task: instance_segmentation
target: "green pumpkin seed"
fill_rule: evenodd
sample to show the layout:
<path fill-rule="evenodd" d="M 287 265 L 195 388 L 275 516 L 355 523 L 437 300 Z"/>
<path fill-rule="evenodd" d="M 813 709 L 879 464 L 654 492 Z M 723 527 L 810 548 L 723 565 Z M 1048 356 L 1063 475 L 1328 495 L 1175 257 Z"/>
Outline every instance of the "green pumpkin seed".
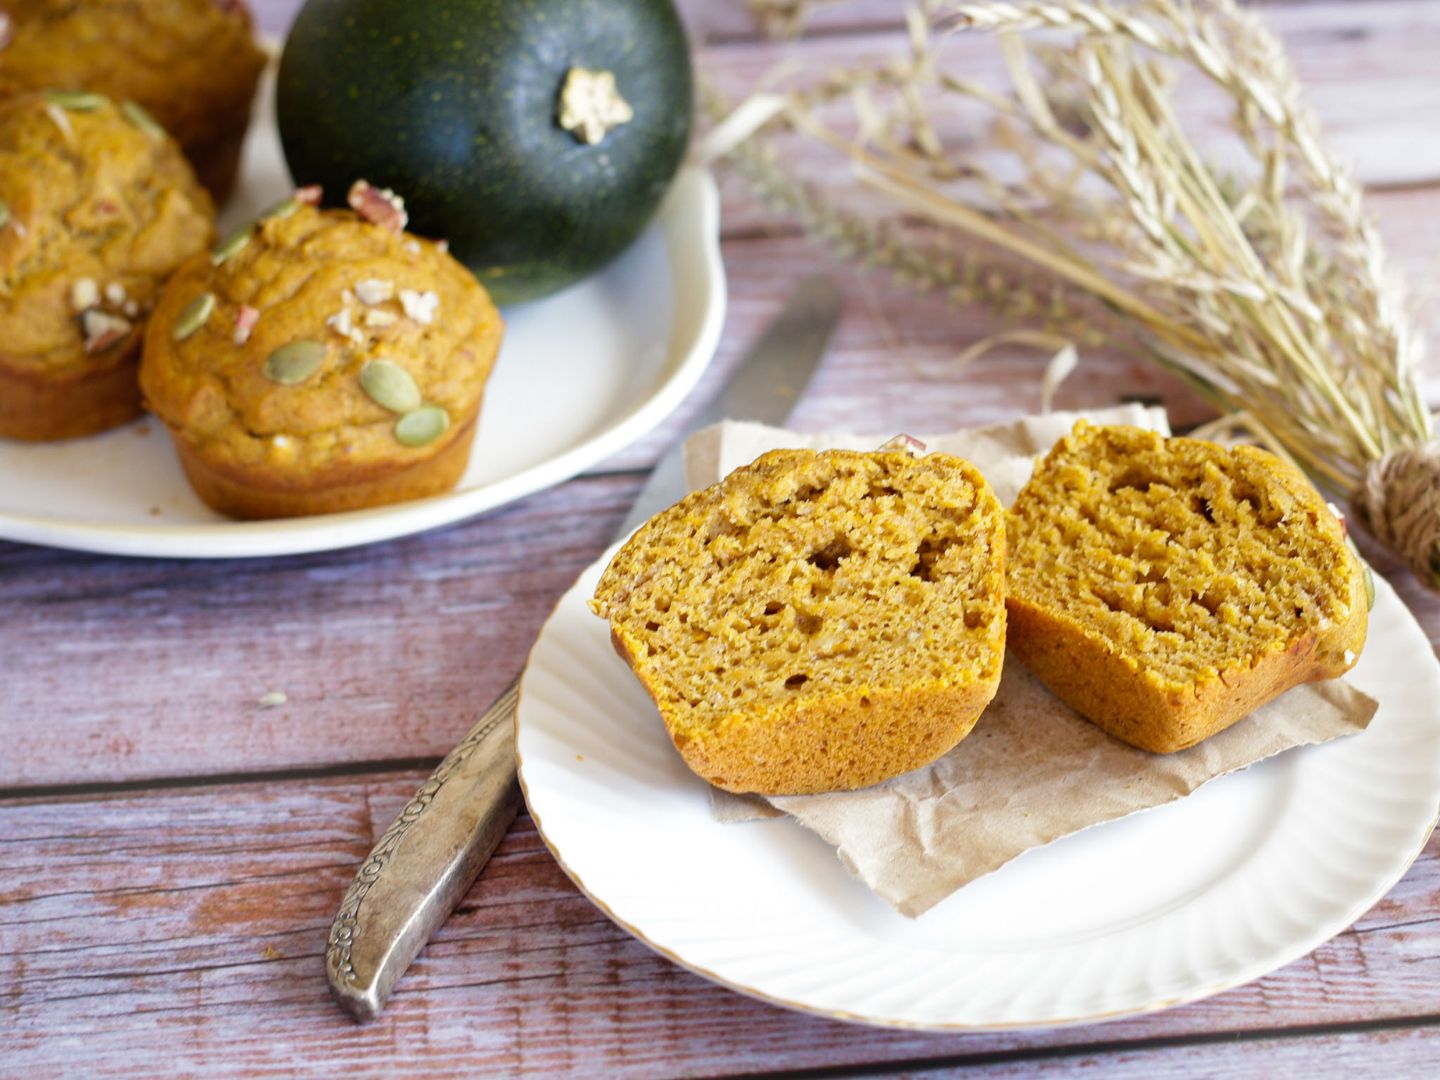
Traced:
<path fill-rule="evenodd" d="M 407 370 L 395 362 L 385 359 L 371 359 L 363 365 L 360 372 L 360 383 L 366 394 L 378 405 L 393 412 L 405 414 L 420 407 L 422 399 L 418 386 Z"/>
<path fill-rule="evenodd" d="M 289 197 L 274 204 L 259 215 L 261 221 L 282 220 L 291 216 L 298 211 L 300 204 L 294 197 Z"/>
<path fill-rule="evenodd" d="M 294 385 L 304 382 L 317 371 L 324 359 L 326 350 L 322 343 L 310 340 L 296 340 L 275 349 L 267 358 L 263 372 L 270 381 L 284 385 Z"/>
<path fill-rule="evenodd" d="M 138 104 L 127 99 L 121 105 L 122 113 L 130 123 L 145 134 L 153 138 L 162 139 L 166 137 L 167 132 L 151 114 Z"/>
<path fill-rule="evenodd" d="M 212 266 L 219 266 L 231 259 L 248 245 L 251 237 L 252 225 L 246 225 L 234 231 L 212 250 L 211 255 Z"/>
<path fill-rule="evenodd" d="M 196 297 L 181 311 L 172 330 L 172 339 L 178 342 L 188 339 L 207 323 L 215 307 L 216 297 L 212 292 L 206 292 Z"/>
<path fill-rule="evenodd" d="M 45 93 L 45 100 L 49 103 L 69 111 L 80 112 L 91 112 L 109 104 L 109 100 L 104 94 L 82 91 L 51 90 Z"/>
<path fill-rule="evenodd" d="M 394 433 L 398 441 L 408 447 L 422 447 L 434 441 L 442 435 L 449 427 L 449 417 L 445 410 L 438 405 L 426 404 L 408 412 L 397 421 L 394 428 Z"/>
<path fill-rule="evenodd" d="M 0 229 L 2 229 L 10 223 L 11 217 L 11 211 L 7 202 L 0 198 Z"/>

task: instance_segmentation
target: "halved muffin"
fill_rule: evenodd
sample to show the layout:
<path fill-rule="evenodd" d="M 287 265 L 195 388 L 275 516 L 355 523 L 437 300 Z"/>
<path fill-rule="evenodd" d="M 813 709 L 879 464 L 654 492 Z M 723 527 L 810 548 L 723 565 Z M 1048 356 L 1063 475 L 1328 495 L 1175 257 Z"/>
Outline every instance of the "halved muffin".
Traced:
<path fill-rule="evenodd" d="M 1005 644 L 1003 511 L 982 475 L 966 461 L 940 454 L 774 451 L 654 517 L 618 552 L 599 583 L 591 608 L 610 622 L 613 642 L 655 701 L 673 742 L 689 767 L 712 784 L 732 791 L 795 794 L 862 788 L 936 760 L 967 734 L 998 688 Z"/>
<path fill-rule="evenodd" d="M 454 485 L 466 467 L 485 385 L 500 345 L 502 322 L 482 285 L 440 245 L 405 233 L 401 200 L 357 182 L 351 201 L 365 212 L 318 209 L 319 190 L 301 191 L 178 270 L 159 301 L 146 335 L 140 378 L 147 405 L 169 428 L 186 475 L 202 500 L 222 513 L 245 518 L 270 518 L 351 510 L 438 494 Z"/>
<path fill-rule="evenodd" d="M 0 104 L 0 436 L 28 440 L 58 439 L 97 432 L 132 419 L 140 410 L 137 370 L 143 326 L 163 280 L 186 259 L 205 250 L 214 239 L 213 206 L 175 142 L 130 107 L 99 95 L 56 92 L 15 97 Z"/>
<path fill-rule="evenodd" d="M 1095 427 L 1082 422 L 1042 460 L 1010 511 L 1007 580 L 1010 648 L 1058 697 L 1112 735 L 1145 750 L 1167 753 L 1195 745 L 1296 684 L 1340 675 L 1353 666 L 1364 643 L 1368 616 L 1364 570 L 1347 544 L 1342 522 L 1303 475 L 1273 454 L 1248 446 L 1233 448 L 1121 426 Z"/>

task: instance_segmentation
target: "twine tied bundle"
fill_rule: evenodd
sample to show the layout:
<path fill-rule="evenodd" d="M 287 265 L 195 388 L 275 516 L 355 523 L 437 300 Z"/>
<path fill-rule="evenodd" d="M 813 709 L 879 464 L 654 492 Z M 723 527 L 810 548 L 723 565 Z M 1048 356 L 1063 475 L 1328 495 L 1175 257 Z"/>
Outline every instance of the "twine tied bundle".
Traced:
<path fill-rule="evenodd" d="M 1440 588 L 1440 442 L 1433 441 L 1393 451 L 1368 466 L 1362 484 L 1352 495 L 1351 503 L 1364 526 L 1385 546 L 1404 559 L 1419 578 L 1433 588 Z"/>
<path fill-rule="evenodd" d="M 828 72 L 798 66 L 724 116 L 704 149 L 727 157 L 767 198 L 852 257 L 889 267 L 908 284 L 942 291 L 958 303 L 988 302 L 1035 341 L 1110 345 L 1158 362 L 1354 508 L 1361 523 L 1434 587 L 1440 587 L 1440 451 L 1420 384 L 1421 348 L 1356 183 L 1328 154 L 1283 48 L 1258 19 L 1227 0 L 1030 0 L 984 3 L 927 0 L 909 11 L 906 53 Z M 864 188 L 884 196 L 853 209 L 832 193 L 788 176 L 779 137 L 825 147 L 848 164 L 851 197 Z M 1178 84 L 1187 107 L 1207 94 L 1225 105 L 1229 124 L 1200 151 L 1186 129 Z M 976 79 L 975 56 L 953 61 L 949 45 L 978 32 L 990 34 L 1007 78 L 999 87 Z M 797 3 L 764 0 L 772 17 Z"/>

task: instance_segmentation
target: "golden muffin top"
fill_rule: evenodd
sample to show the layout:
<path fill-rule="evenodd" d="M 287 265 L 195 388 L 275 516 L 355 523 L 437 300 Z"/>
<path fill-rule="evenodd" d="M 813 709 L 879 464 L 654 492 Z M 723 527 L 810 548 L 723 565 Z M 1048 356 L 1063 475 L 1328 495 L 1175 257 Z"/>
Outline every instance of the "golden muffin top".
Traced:
<path fill-rule="evenodd" d="M 121 354 L 133 340 L 164 278 L 188 257 L 206 249 L 213 239 L 213 206 L 177 146 L 143 111 L 128 103 L 116 104 L 98 94 L 54 92 L 22 96 L 0 104 L 0 343 L 10 366 L 34 366 L 54 374 L 79 366 L 104 366 L 107 356 Z"/>
<path fill-rule="evenodd" d="M 95 91 L 141 103 L 186 147 L 206 143 L 218 118 L 246 108 L 266 59 L 253 40 L 250 15 L 241 0 L 5 0 L 3 11 L 8 17 L 8 32 L 0 32 L 0 95 L 50 88 Z"/>
<path fill-rule="evenodd" d="M 163 292 L 147 332 L 140 377 L 147 403 L 185 443 L 217 468 L 273 468 L 314 479 L 332 469 L 353 477 L 356 470 L 435 453 L 474 419 L 499 344 L 503 323 L 489 296 L 468 270 L 437 244 L 403 232 L 403 213 L 389 219 L 362 205 L 370 220 L 347 210 L 318 210 L 318 192 L 310 188 L 283 203 L 180 269 Z M 392 198 L 361 184 L 352 193 L 352 204 L 364 196 L 388 212 Z"/>

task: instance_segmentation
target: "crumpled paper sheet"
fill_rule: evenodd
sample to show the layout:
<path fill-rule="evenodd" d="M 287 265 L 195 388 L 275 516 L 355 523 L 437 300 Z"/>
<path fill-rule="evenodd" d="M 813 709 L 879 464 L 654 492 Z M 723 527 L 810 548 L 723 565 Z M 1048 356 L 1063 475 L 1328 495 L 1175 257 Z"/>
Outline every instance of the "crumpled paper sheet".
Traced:
<path fill-rule="evenodd" d="M 1187 751 L 1155 756 L 1113 739 L 1061 703 L 1013 657 L 1008 657 L 999 691 L 969 736 L 934 764 L 861 791 L 808 796 L 738 796 L 712 788 L 712 811 L 718 820 L 732 822 L 787 815 L 824 838 L 851 872 L 904 916 L 917 917 L 969 882 L 995 870 L 1024 852 L 1087 828 L 1184 797 L 1208 781 L 1294 747 L 1324 742 L 1365 729 L 1378 704 L 1342 680 L 1308 684 L 1291 690 L 1233 726 Z M 1010 504 L 1028 478 L 1035 461 L 1082 416 L 1098 423 L 1123 423 L 1169 432 L 1164 410 L 1131 405 L 1083 414 L 1057 413 L 941 436 L 919 436 L 931 450 L 963 456 L 982 470 L 1003 503 Z M 687 478 L 692 489 L 708 485 L 770 449 L 799 447 L 873 449 L 892 435 L 801 435 L 761 425 L 728 422 L 697 432 L 686 444 Z"/>

